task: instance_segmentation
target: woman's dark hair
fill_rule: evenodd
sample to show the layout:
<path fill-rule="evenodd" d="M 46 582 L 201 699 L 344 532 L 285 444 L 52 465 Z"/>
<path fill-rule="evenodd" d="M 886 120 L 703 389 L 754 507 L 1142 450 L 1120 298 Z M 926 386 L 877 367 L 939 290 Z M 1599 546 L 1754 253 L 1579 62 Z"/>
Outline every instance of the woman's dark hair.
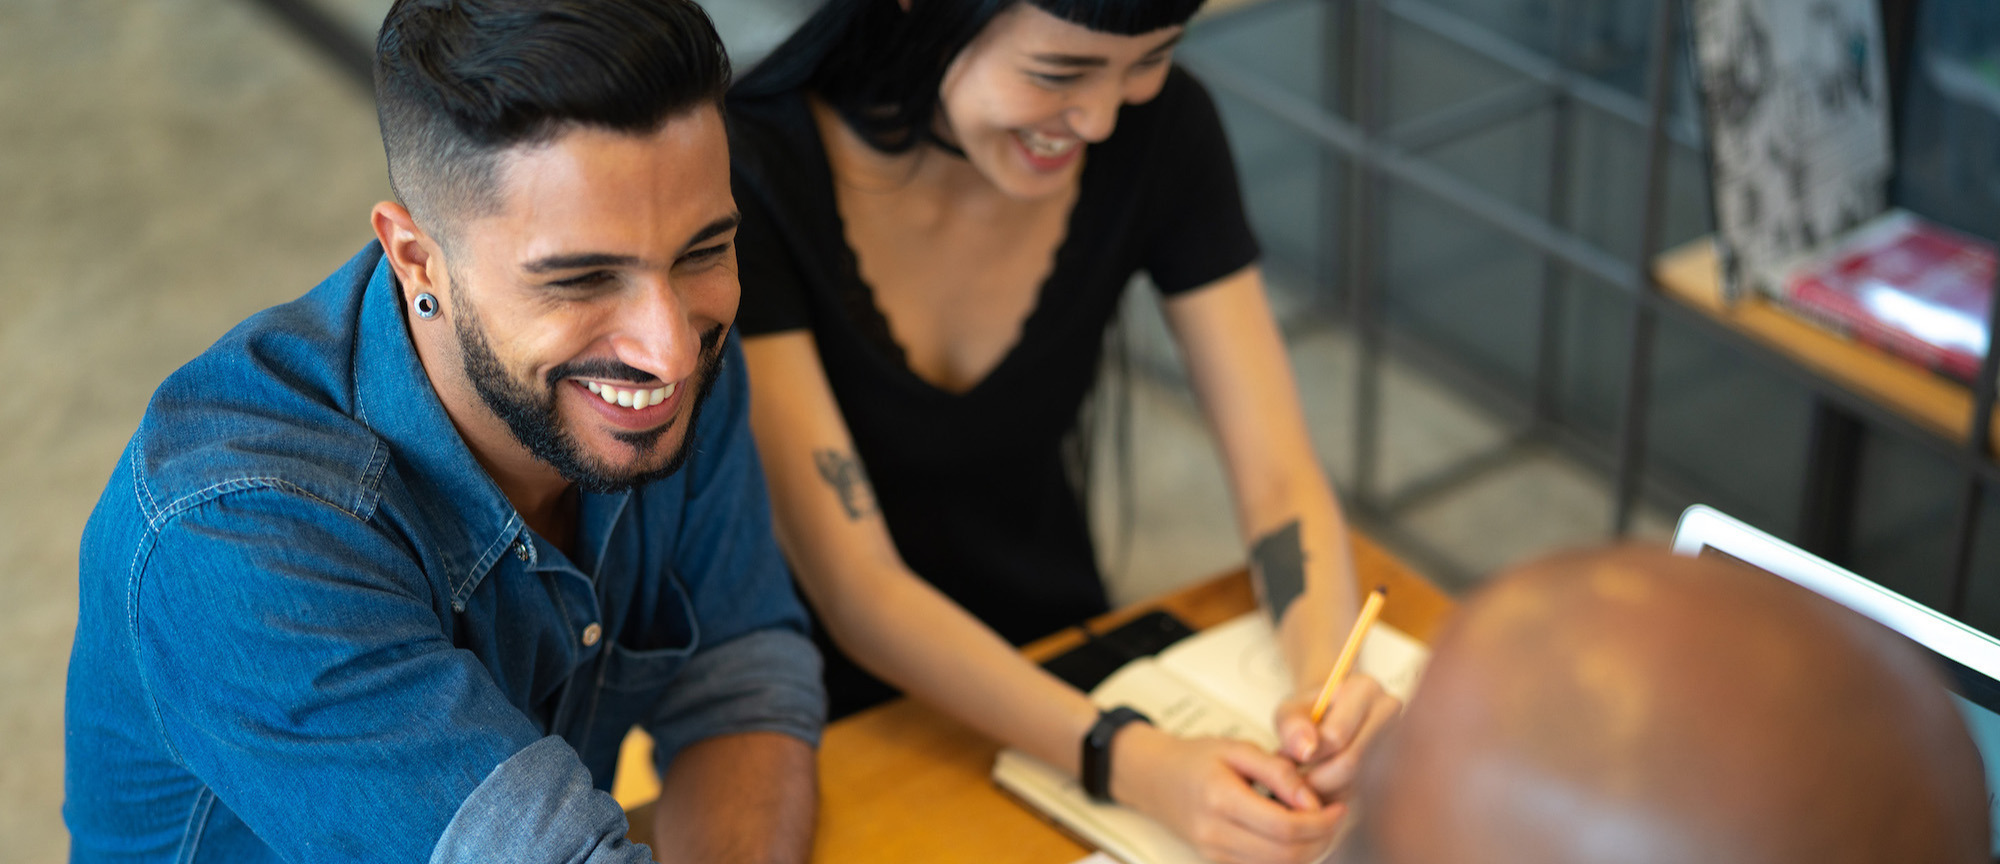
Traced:
<path fill-rule="evenodd" d="M 1132 36 L 1187 22 L 1204 0 L 912 0 L 907 13 L 896 0 L 828 0 L 815 14 L 745 77 L 733 94 L 750 99 L 802 89 L 810 90 L 829 103 L 862 138 L 883 152 L 903 152 L 931 138 L 942 78 L 949 64 L 999 13 L 1022 1 L 1091 30 Z"/>
<path fill-rule="evenodd" d="M 573 124 L 636 134 L 652 132 L 670 117 L 701 104 L 719 102 L 729 85 L 731 70 L 724 46 L 704 11 L 691 0 L 398 0 L 388 13 L 378 38 L 374 69 L 378 115 L 395 195 L 432 231 L 442 230 L 459 217 L 486 212 L 497 203 L 493 175 L 499 154 L 510 147 L 548 142 Z"/>

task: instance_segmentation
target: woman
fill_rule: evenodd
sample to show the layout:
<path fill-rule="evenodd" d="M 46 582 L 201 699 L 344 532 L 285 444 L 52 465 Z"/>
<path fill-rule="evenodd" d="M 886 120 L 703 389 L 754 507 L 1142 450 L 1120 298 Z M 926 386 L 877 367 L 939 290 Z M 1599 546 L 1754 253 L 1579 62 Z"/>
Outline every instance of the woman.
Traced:
<path fill-rule="evenodd" d="M 1212 858 L 1225 861 L 1297 861 L 1325 851 L 1363 744 L 1398 708 L 1372 680 L 1354 678 L 1316 729 L 1305 713 L 1355 612 L 1344 523 L 1309 442 L 1285 350 L 1269 311 L 1222 130 L 1207 93 L 1170 63 L 1172 49 L 1201 0 L 832 0 L 733 91 L 730 102 L 743 300 L 738 319 L 753 383 L 752 421 L 771 486 L 779 538 L 822 625 L 836 716 L 890 693 L 862 668 L 994 737 L 1075 773 L 1084 769 L 1090 744 L 1109 740 L 1109 794 L 1174 827 Z M 1140 268 L 1150 272 L 1229 470 L 1240 528 L 1280 615 L 1280 633 L 1300 694 L 1276 717 L 1284 756 L 1225 741 L 1184 741 L 1097 711 L 1081 694 L 1021 658 L 1012 647 L 1106 609 L 1082 507 L 1066 476 L 1061 446 L 1095 377 L 1101 345 L 1126 281 Z"/>

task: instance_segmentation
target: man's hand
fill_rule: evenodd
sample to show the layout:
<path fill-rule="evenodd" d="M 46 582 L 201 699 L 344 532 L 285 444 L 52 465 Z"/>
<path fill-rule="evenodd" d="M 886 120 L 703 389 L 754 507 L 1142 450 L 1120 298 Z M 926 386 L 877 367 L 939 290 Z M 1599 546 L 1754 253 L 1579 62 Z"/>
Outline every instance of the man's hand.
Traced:
<path fill-rule="evenodd" d="M 1339 685 L 1318 727 L 1311 722 L 1310 711 L 1317 693 L 1295 696 L 1280 704 L 1274 718 L 1282 753 L 1296 763 L 1313 790 L 1325 800 L 1340 801 L 1358 776 L 1360 759 L 1369 744 L 1400 712 L 1401 701 L 1385 692 L 1374 678 L 1356 673 Z"/>
<path fill-rule="evenodd" d="M 700 741 L 677 754 L 662 782 L 662 791 L 654 810 L 654 855 L 661 863 L 799 864 L 809 857 L 818 802 L 815 753 L 805 742 L 779 733 L 758 732 L 723 736 Z"/>
<path fill-rule="evenodd" d="M 1126 725 L 1114 740 L 1111 779 L 1113 797 L 1152 817 L 1190 842 L 1205 857 L 1224 864 L 1299 864 L 1318 860 L 1328 852 L 1346 805 L 1323 806 L 1288 758 L 1263 752 L 1246 743 L 1221 739 L 1179 739 L 1143 723 Z M 1253 788 L 1253 782 L 1271 791 L 1275 801 Z"/>

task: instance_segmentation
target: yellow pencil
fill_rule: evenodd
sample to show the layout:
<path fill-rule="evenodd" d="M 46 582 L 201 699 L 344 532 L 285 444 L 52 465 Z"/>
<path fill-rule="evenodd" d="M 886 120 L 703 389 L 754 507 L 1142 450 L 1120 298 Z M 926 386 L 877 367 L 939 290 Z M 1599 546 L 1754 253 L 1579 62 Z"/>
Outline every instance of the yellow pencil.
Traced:
<path fill-rule="evenodd" d="M 1358 615 L 1348 639 L 1328 677 L 1311 712 L 1311 721 L 1316 726 L 1320 723 L 1335 690 L 1344 680 L 1356 659 L 1367 632 L 1377 618 L 1386 599 L 1386 587 L 1379 586 L 1370 593 Z"/>

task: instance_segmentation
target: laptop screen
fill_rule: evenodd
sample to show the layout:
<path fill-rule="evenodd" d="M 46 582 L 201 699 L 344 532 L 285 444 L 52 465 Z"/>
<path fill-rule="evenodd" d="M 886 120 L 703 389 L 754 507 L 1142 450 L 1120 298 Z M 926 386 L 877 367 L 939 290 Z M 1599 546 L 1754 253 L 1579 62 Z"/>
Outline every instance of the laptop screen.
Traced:
<path fill-rule="evenodd" d="M 1696 505 L 1684 513 L 1673 544 L 1678 554 L 1725 558 L 1791 580 L 1874 619 L 1906 637 L 1938 662 L 1984 761 L 1989 809 L 1989 824 L 1993 826 L 1992 856 L 2000 862 L 2000 798 L 1994 791 L 2000 789 L 2000 642 L 1904 597 L 1705 506 Z"/>
<path fill-rule="evenodd" d="M 1996 807 L 1996 789 L 2000 789 L 2000 714 L 1991 707 L 2000 702 L 2000 685 L 1947 658 L 1941 658 L 1953 677 L 1955 690 L 1953 697 L 1966 721 L 1984 761 L 1991 824 L 1995 825 L 1992 855 L 2000 860 L 2000 807 Z"/>

